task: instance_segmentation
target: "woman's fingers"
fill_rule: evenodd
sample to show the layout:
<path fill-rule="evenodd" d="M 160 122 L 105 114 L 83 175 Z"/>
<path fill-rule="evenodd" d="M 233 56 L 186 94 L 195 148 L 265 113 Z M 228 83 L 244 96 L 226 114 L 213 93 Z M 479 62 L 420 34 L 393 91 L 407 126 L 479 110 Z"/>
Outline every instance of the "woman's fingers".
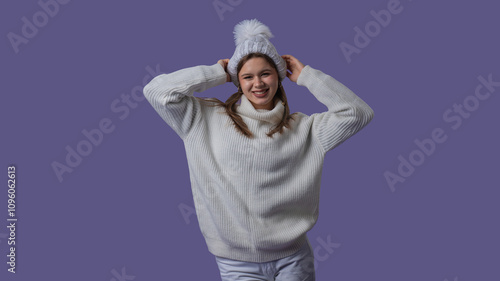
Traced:
<path fill-rule="evenodd" d="M 299 61 L 298 59 L 291 55 L 282 55 L 282 57 L 285 61 L 287 66 L 287 69 L 291 72 L 290 74 L 287 70 L 287 76 L 292 82 L 296 82 L 301 72 L 304 67 L 304 64 Z"/>
<path fill-rule="evenodd" d="M 292 62 L 296 60 L 296 58 L 290 55 L 283 55 L 282 58 L 287 62 Z"/>
<path fill-rule="evenodd" d="M 218 60 L 218 63 L 225 67 L 228 65 L 229 59 L 222 59 Z"/>
<path fill-rule="evenodd" d="M 221 65 L 226 73 L 226 82 L 231 82 L 231 78 L 227 70 L 228 62 L 229 64 L 229 59 L 219 59 L 217 63 Z"/>
<path fill-rule="evenodd" d="M 287 69 L 288 68 L 291 70 L 297 68 L 298 64 L 299 66 L 299 61 L 294 57 L 290 55 L 285 55 L 281 56 L 283 57 L 287 65 Z"/>

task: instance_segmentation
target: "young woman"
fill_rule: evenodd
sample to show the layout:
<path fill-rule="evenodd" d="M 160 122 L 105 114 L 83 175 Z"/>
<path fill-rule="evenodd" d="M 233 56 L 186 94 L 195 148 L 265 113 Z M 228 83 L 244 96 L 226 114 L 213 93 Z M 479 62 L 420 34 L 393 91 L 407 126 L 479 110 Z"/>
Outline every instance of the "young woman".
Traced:
<path fill-rule="evenodd" d="M 291 55 L 280 56 L 268 39 L 273 37 L 268 27 L 255 19 L 242 21 L 235 28 L 236 49 L 231 59 L 222 59 L 210 66 L 203 65 L 182 69 L 172 73 L 156 76 L 144 89 L 145 96 L 164 121 L 177 133 L 184 143 L 189 168 L 193 197 L 200 228 L 210 252 L 214 255 L 223 280 L 315 280 L 314 259 L 312 250 L 306 234 L 316 223 L 318 216 L 321 175 L 325 154 L 365 127 L 373 118 L 374 112 L 368 105 L 345 86 L 332 77 L 301 62 Z M 309 90 L 317 100 L 327 106 L 328 111 L 309 116 L 302 113 L 290 114 L 285 92 L 281 83 L 286 77 Z M 193 96 L 194 92 L 201 92 L 227 82 L 233 82 L 239 89 L 225 103 L 215 99 L 202 99 Z"/>

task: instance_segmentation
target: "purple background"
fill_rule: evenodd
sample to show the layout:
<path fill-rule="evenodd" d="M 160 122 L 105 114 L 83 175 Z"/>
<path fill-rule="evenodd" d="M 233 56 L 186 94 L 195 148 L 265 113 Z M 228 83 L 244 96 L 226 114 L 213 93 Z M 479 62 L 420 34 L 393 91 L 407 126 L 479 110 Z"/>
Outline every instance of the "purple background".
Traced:
<path fill-rule="evenodd" d="M 19 45 L 17 54 L 7 36 L 9 31 L 22 36 L 23 16 L 33 23 L 33 15 L 42 10 L 37 1 L 4 1 L 0 10 L 2 43 L 1 50 L 1 178 L 4 187 L 0 193 L 0 280 L 220 280 L 214 257 L 208 252 L 194 215 L 183 216 L 178 206 L 193 206 L 184 147 L 179 137 L 161 119 L 146 100 L 135 103 L 126 116 L 112 109 L 112 104 L 124 106 L 120 96 L 142 85 L 148 66 L 166 73 L 196 65 L 210 65 L 234 53 L 233 28 L 240 20 L 257 18 L 270 27 L 275 37 L 271 39 L 280 54 L 292 54 L 304 63 L 331 75 L 351 89 L 374 109 L 375 117 L 367 127 L 328 154 L 324 164 L 319 222 L 307 235 L 317 253 L 317 280 L 451 281 L 496 280 L 500 279 L 499 172 L 499 87 L 470 114 L 455 131 L 442 117 L 445 112 L 474 94 L 480 75 L 500 82 L 499 4 L 489 1 L 400 1 L 401 11 L 348 63 L 339 46 L 342 41 L 354 45 L 355 26 L 362 28 L 374 19 L 369 11 L 386 9 L 389 1 L 232 1 L 234 7 L 219 17 L 211 1 L 70 1 L 58 10 L 27 44 Z M 431 138 L 434 128 L 441 128 L 447 137 L 404 182 L 396 183 L 394 193 L 383 176 L 386 171 L 398 174 L 399 154 L 406 158 L 418 148 L 413 141 Z M 71 173 L 64 173 L 60 182 L 51 165 L 55 161 L 65 164 L 66 146 L 74 148 L 86 138 L 81 131 L 96 129 L 103 118 L 109 118 L 114 126 Z M 7 273 L 7 167 L 10 163 L 17 166 L 17 274 Z M 310 114 L 327 110 L 306 89 L 287 80 L 284 84 L 293 112 Z M 236 90 L 233 84 L 228 83 L 197 95 L 217 97 L 224 100 Z M 331 253 L 321 246 L 328 238 L 339 245 Z"/>

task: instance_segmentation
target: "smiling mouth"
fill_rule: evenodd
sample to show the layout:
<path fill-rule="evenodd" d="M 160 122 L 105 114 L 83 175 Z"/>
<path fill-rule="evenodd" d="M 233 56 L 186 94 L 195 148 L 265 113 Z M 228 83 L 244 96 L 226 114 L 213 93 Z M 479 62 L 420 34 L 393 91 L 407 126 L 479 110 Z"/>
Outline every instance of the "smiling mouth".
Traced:
<path fill-rule="evenodd" d="M 252 93 L 257 97 L 262 97 L 266 96 L 269 90 L 270 89 L 266 89 L 266 90 L 262 92 L 263 91 L 256 92 L 258 91 L 253 91 Z"/>

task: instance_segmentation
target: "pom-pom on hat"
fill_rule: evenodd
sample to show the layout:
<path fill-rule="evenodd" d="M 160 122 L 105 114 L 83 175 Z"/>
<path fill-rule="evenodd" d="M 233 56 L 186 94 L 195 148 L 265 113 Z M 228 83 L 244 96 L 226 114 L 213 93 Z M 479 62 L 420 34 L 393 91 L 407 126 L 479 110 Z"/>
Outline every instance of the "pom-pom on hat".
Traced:
<path fill-rule="evenodd" d="M 228 64 L 227 69 L 231 77 L 232 82 L 238 87 L 239 83 L 237 75 L 237 66 L 240 60 L 246 55 L 250 53 L 262 53 L 268 55 L 275 63 L 277 67 L 280 80 L 283 80 L 286 76 L 286 63 L 282 57 L 278 53 L 273 44 L 268 40 L 273 37 L 274 37 L 269 28 L 256 19 L 245 20 L 237 24 L 234 29 L 234 36 L 236 47 L 235 51 Z"/>

